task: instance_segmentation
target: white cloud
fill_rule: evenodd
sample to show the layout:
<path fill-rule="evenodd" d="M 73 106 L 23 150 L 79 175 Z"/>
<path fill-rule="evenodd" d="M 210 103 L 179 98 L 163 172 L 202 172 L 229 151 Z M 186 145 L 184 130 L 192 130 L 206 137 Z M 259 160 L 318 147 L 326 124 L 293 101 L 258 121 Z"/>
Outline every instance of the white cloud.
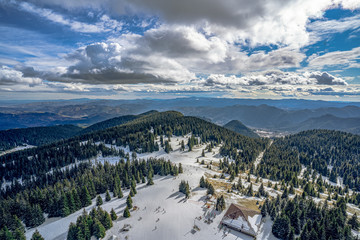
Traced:
<path fill-rule="evenodd" d="M 306 72 L 302 73 L 290 72 L 285 72 L 277 70 L 267 71 L 262 73 L 252 74 L 240 77 L 233 75 L 228 76 L 219 74 L 212 74 L 204 80 L 204 86 L 234 86 L 238 85 L 243 86 L 250 86 L 273 85 L 347 85 L 346 81 L 340 78 L 335 77 L 328 73 L 324 72 Z"/>
<path fill-rule="evenodd" d="M 25 84 L 31 86 L 37 85 L 42 83 L 42 81 L 40 78 L 36 77 L 24 77 L 23 73 L 14 69 L 5 66 L 1 66 L 0 69 L 0 85 L 8 85 L 21 84 Z"/>
<path fill-rule="evenodd" d="M 306 29 L 310 19 L 318 19 L 322 18 L 324 11 L 330 8 L 339 7 L 347 9 L 355 9 L 360 7 L 360 5 L 357 0 L 290 0 L 286 1 L 282 0 L 227 0 L 223 1 L 213 0 L 185 0 L 181 1 L 173 0 L 85 0 L 81 1 L 65 0 L 60 2 L 56 0 L 33 0 L 32 2 L 49 6 L 54 5 L 65 8 L 69 10 L 94 8 L 100 11 L 104 10 L 112 14 L 140 14 L 144 13 L 150 16 L 160 16 L 164 23 L 170 24 L 205 26 L 208 34 L 216 35 L 229 42 L 249 43 L 253 45 L 263 45 L 270 44 L 285 45 L 299 48 L 309 43 L 309 34 Z"/>
<path fill-rule="evenodd" d="M 19 4 L 20 9 L 39 16 L 55 23 L 66 26 L 73 30 L 73 31 L 85 33 L 96 33 L 113 31 L 117 30 L 121 30 L 123 24 L 122 23 L 110 18 L 109 16 L 105 15 L 101 16 L 99 21 L 93 24 L 86 23 L 67 18 L 60 14 L 56 13 L 49 9 L 40 8 L 30 3 L 23 2 Z"/>
<path fill-rule="evenodd" d="M 326 38 L 331 36 L 336 33 L 341 33 L 350 30 L 355 30 L 359 28 L 360 28 L 360 15 L 356 15 L 356 16 L 349 17 L 336 20 L 321 20 L 315 21 L 307 25 L 308 30 L 310 30 L 310 40 L 309 44 L 315 43 Z"/>
<path fill-rule="evenodd" d="M 335 51 L 323 54 L 324 55 L 318 56 L 313 56 L 308 60 L 309 64 L 309 67 L 321 67 L 328 66 L 343 65 L 346 67 L 350 67 L 348 68 L 358 65 L 357 61 L 359 61 L 360 59 L 360 47 L 356 47 L 358 48 L 353 48 L 352 50 L 346 51 Z"/>

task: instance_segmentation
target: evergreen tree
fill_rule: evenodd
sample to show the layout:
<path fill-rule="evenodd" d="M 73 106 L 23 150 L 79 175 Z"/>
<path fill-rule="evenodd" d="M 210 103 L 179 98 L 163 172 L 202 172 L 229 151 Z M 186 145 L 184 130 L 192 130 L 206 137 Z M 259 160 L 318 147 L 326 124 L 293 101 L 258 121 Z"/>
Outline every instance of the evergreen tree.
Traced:
<path fill-rule="evenodd" d="M 261 214 L 263 218 L 265 218 L 267 214 L 267 205 L 264 203 L 261 208 Z"/>
<path fill-rule="evenodd" d="M 34 206 L 29 208 L 26 213 L 24 221 L 26 226 L 29 227 L 35 227 L 41 225 L 45 220 L 43 213 L 39 205 L 34 205 Z"/>
<path fill-rule="evenodd" d="M 154 185 L 154 184 L 151 174 L 150 176 L 149 174 L 148 179 L 147 185 Z"/>
<path fill-rule="evenodd" d="M 118 198 L 122 198 L 123 197 L 123 193 L 121 188 L 119 185 L 117 192 L 117 194 Z"/>
<path fill-rule="evenodd" d="M 179 186 L 179 191 L 185 194 L 185 197 L 188 198 L 190 194 L 189 186 L 188 182 L 186 182 L 183 180 L 182 180 Z"/>
<path fill-rule="evenodd" d="M 183 171 L 182 165 L 183 164 L 179 163 L 178 171 L 180 174 L 184 172 Z"/>
<path fill-rule="evenodd" d="M 0 239 L 3 240 L 15 240 L 14 236 L 13 236 L 12 232 L 10 232 L 6 226 L 4 228 L 0 230 Z"/>
<path fill-rule="evenodd" d="M 111 217 L 109 213 L 105 211 L 102 223 L 106 230 L 110 229 L 113 225 Z"/>
<path fill-rule="evenodd" d="M 246 195 L 249 196 L 253 196 L 253 191 L 252 184 L 251 182 L 247 190 Z"/>
<path fill-rule="evenodd" d="M 63 192 L 62 194 L 59 205 L 60 205 L 60 210 L 61 214 L 60 212 L 61 217 L 64 217 L 69 215 L 70 214 L 70 210 L 67 197 L 66 196 Z"/>
<path fill-rule="evenodd" d="M 93 228 L 93 233 L 95 237 L 99 239 L 105 237 L 105 230 L 106 232 L 105 228 L 99 220 L 95 218 Z"/>
<path fill-rule="evenodd" d="M 131 204 L 133 203 L 132 199 L 130 195 L 128 195 L 126 202 L 128 208 L 131 209 L 132 209 L 133 205 Z"/>
<path fill-rule="evenodd" d="M 107 189 L 105 197 L 105 201 L 107 202 L 111 200 L 111 197 L 109 192 Z"/>
<path fill-rule="evenodd" d="M 281 197 L 281 198 L 286 199 L 284 198 L 288 198 L 288 190 L 289 189 L 285 188 Z"/>
<path fill-rule="evenodd" d="M 110 213 L 112 221 L 114 221 L 118 218 L 116 213 L 115 212 L 113 208 L 112 208 Z"/>
<path fill-rule="evenodd" d="M 351 227 L 352 229 L 357 231 L 358 230 L 360 225 L 359 226 L 359 221 L 357 217 L 357 216 L 356 212 L 349 220 L 348 223 Z"/>
<path fill-rule="evenodd" d="M 32 236 L 31 240 L 44 240 L 44 239 L 38 231 L 37 229 L 36 229 Z"/>
<path fill-rule="evenodd" d="M 77 225 L 71 222 L 69 226 L 67 237 L 67 240 L 77 240 L 77 237 L 78 227 L 76 226 Z"/>
<path fill-rule="evenodd" d="M 23 231 L 19 229 L 15 229 L 13 232 L 13 236 L 15 240 L 26 240 L 26 235 L 25 237 L 24 231 Z M 1 236 L 0 238 L 1 240 Z"/>
<path fill-rule="evenodd" d="M 81 197 L 80 198 L 82 205 L 82 207 L 86 207 L 90 205 L 91 205 L 92 201 L 91 202 L 91 197 L 88 190 L 86 186 L 85 185 L 82 189 Z"/>
<path fill-rule="evenodd" d="M 132 198 L 133 196 L 134 198 L 135 194 L 132 187 L 131 186 L 129 194 Z"/>
<path fill-rule="evenodd" d="M 96 206 L 101 206 L 103 203 L 103 201 L 100 195 L 98 195 L 96 199 Z"/>
<path fill-rule="evenodd" d="M 225 200 L 223 195 L 221 195 L 218 199 L 217 197 L 216 210 L 219 211 L 223 211 L 226 207 Z"/>
<path fill-rule="evenodd" d="M 124 211 L 123 215 L 125 218 L 129 218 L 131 216 L 130 213 L 128 206 L 127 205 Z"/>
<path fill-rule="evenodd" d="M 215 190 L 212 184 L 210 183 L 208 184 L 207 185 L 207 194 L 214 195 L 215 194 Z"/>
<path fill-rule="evenodd" d="M 206 188 L 206 183 L 203 175 L 200 180 L 200 187 L 202 188 Z"/>
<path fill-rule="evenodd" d="M 272 227 L 272 233 L 273 233 L 275 237 L 282 239 L 287 239 L 290 232 L 290 222 L 289 218 L 285 215 L 281 215 L 276 218 Z"/>

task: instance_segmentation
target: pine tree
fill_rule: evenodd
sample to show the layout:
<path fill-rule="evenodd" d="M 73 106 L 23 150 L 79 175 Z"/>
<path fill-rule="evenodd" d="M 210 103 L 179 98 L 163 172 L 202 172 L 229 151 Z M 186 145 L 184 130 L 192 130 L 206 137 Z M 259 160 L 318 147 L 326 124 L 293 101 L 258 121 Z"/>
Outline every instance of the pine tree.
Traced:
<path fill-rule="evenodd" d="M 102 223 L 106 230 L 110 229 L 113 225 L 111 217 L 109 213 L 105 211 Z"/>
<path fill-rule="evenodd" d="M 111 198 L 110 194 L 108 190 L 106 190 L 105 201 L 107 202 L 111 200 Z"/>
<path fill-rule="evenodd" d="M 263 218 L 265 218 L 267 214 L 267 205 L 264 203 L 261 208 L 261 214 Z"/>
<path fill-rule="evenodd" d="M 45 220 L 43 213 L 39 205 L 34 205 L 34 206 L 29 208 L 26 213 L 25 215 L 25 219 L 24 221 L 26 226 L 29 227 L 35 227 L 41 225 Z"/>
<path fill-rule="evenodd" d="M 217 200 L 216 206 L 216 210 L 219 211 L 223 211 L 226 207 L 225 200 L 223 195 L 221 195 Z"/>
<path fill-rule="evenodd" d="M 290 232 L 290 222 L 289 218 L 285 215 L 281 215 L 276 218 L 272 227 L 272 233 L 273 233 L 275 237 L 282 239 L 287 239 L 288 236 Z"/>
<path fill-rule="evenodd" d="M 131 216 L 129 210 L 128 206 L 127 206 L 124 211 L 123 215 L 125 218 L 129 218 Z"/>
<path fill-rule="evenodd" d="M 247 190 L 246 195 L 249 196 L 253 196 L 253 191 L 252 184 L 251 182 Z"/>
<path fill-rule="evenodd" d="M 182 180 L 179 186 L 179 191 L 185 194 L 185 197 L 188 198 L 190 194 L 189 186 L 188 182 L 186 182 L 183 180 Z"/>
<path fill-rule="evenodd" d="M 151 174 L 150 176 L 149 174 L 148 179 L 147 185 L 154 185 L 154 184 Z"/>
<path fill-rule="evenodd" d="M 13 232 L 13 236 L 15 240 L 26 240 L 26 235 L 25 237 L 24 231 L 23 231 L 19 229 L 15 229 Z"/>
<path fill-rule="evenodd" d="M 215 194 L 215 190 L 212 184 L 210 183 L 208 184 L 207 185 L 207 194 L 214 195 Z"/>
<path fill-rule="evenodd" d="M 134 198 L 135 194 L 132 187 L 131 186 L 129 194 L 132 198 L 133 196 Z"/>
<path fill-rule="evenodd" d="M 200 180 L 200 187 L 202 188 L 206 188 L 206 183 L 203 175 Z"/>
<path fill-rule="evenodd" d="M 112 221 L 114 221 L 118 218 L 116 213 L 115 212 L 113 208 L 112 208 L 110 213 Z"/>
<path fill-rule="evenodd" d="M 59 205 L 60 205 L 60 213 L 61 217 L 64 217 L 69 215 L 70 214 L 70 210 L 67 197 L 66 196 L 63 192 L 62 194 Z"/>
<path fill-rule="evenodd" d="M 351 227 L 353 230 L 357 231 L 359 228 L 360 227 L 358 217 L 357 219 L 357 215 L 356 213 L 349 219 L 348 223 Z"/>
<path fill-rule="evenodd" d="M 183 170 L 182 165 L 183 164 L 179 163 L 178 171 L 179 173 L 183 173 Z"/>
<path fill-rule="evenodd" d="M 0 235 L 0 239 L 3 240 L 16 240 L 13 235 L 12 232 L 10 232 L 6 226 L 5 227 L 4 226 L 2 230 L 1 228 Z"/>
<path fill-rule="evenodd" d="M 99 220 L 95 218 L 93 228 L 93 233 L 95 237 L 99 239 L 105 237 L 105 230 L 106 232 L 105 228 Z"/>
<path fill-rule="evenodd" d="M 103 203 L 103 201 L 100 195 L 98 195 L 96 199 L 96 206 L 101 206 Z"/>
<path fill-rule="evenodd" d="M 92 201 L 91 202 L 91 197 L 88 190 L 86 186 L 84 186 L 82 190 L 82 193 L 80 199 L 81 199 L 82 207 L 86 207 L 90 205 L 91 205 Z"/>
<path fill-rule="evenodd" d="M 36 229 L 32 236 L 31 240 L 44 240 L 44 239 L 38 231 L 37 229 Z"/>
<path fill-rule="evenodd" d="M 288 197 L 288 190 L 289 189 L 285 188 L 281 197 L 283 199 L 289 198 Z"/>
<path fill-rule="evenodd" d="M 260 196 L 266 196 L 266 193 L 262 182 L 261 184 L 258 191 L 259 191 Z"/>
<path fill-rule="evenodd" d="M 132 209 L 133 205 L 131 204 L 133 203 L 132 199 L 130 195 L 128 195 L 126 202 L 128 208 L 131 209 Z"/>
<path fill-rule="evenodd" d="M 77 237 L 78 227 L 76 226 L 77 225 L 71 222 L 69 226 L 67 237 L 67 240 L 77 240 Z"/>

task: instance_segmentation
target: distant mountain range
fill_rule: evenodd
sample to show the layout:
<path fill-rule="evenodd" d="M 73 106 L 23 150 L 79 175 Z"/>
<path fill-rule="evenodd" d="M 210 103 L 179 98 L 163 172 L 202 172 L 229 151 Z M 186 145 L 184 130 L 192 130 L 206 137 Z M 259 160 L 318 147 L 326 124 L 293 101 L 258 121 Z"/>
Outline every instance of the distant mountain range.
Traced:
<path fill-rule="evenodd" d="M 320 128 L 339 130 L 358 134 L 360 126 L 360 102 L 331 102 L 289 99 L 291 100 L 240 99 L 198 98 L 179 98 L 181 99 L 153 100 L 92 100 L 86 99 L 59 101 L 32 102 L 17 104 L 13 102 L 0 102 L 0 129 L 6 129 L 24 127 L 49 126 L 57 124 L 72 124 L 80 126 L 88 126 L 109 119 L 127 115 L 136 115 L 151 110 L 164 111 L 173 110 L 181 112 L 185 115 L 199 117 L 215 123 L 222 126 L 232 120 L 237 120 L 251 128 L 264 129 L 275 131 L 297 132 L 301 130 Z"/>

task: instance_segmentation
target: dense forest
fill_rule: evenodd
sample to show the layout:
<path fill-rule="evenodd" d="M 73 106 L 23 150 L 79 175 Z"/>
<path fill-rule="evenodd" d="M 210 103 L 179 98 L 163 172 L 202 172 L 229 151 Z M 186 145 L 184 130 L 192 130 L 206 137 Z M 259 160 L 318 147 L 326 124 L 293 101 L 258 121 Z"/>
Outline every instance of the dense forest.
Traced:
<path fill-rule="evenodd" d="M 347 221 L 346 202 L 344 198 L 339 198 L 331 208 L 326 200 L 324 204 L 317 204 L 310 198 L 295 196 L 295 199 L 283 198 L 278 197 L 272 200 L 266 200 L 261 209 L 263 217 L 269 215 L 274 222 L 272 228 L 272 232 L 277 238 L 287 240 L 293 240 L 297 235 L 299 240 L 325 240 L 340 239 L 349 240 L 353 239 L 351 232 L 351 228 L 355 229 L 356 227 L 351 220 Z"/>
<path fill-rule="evenodd" d="M 344 185 L 356 191 L 360 191 L 360 136 L 343 132 L 327 130 L 310 130 L 296 134 L 276 139 L 269 149 L 265 153 L 262 162 L 258 165 L 257 174 L 262 177 L 274 180 L 283 180 L 290 181 L 297 177 L 300 172 L 303 165 L 309 169 L 313 170 L 317 173 L 329 178 L 329 180 L 335 183 L 338 181 L 337 177 L 341 177 Z M 307 170 L 310 175 L 315 173 Z"/>
<path fill-rule="evenodd" d="M 0 151 L 8 150 L 9 149 L 26 144 L 39 146 L 40 145 L 51 143 L 62 139 L 66 139 L 74 136 L 82 130 L 82 128 L 72 125 L 55 125 L 57 126 L 41 127 L 37 127 L 14 129 L 0 131 Z"/>
<path fill-rule="evenodd" d="M 177 112 L 163 112 L 150 114 L 119 126 L 93 132 L 36 148 L 10 153 L 0 157 L 0 178 L 8 181 L 12 181 L 21 177 L 23 182 L 31 181 L 34 176 L 42 178 L 46 178 L 46 174 L 54 169 L 58 169 L 71 164 L 94 157 L 101 153 L 103 156 L 112 155 L 117 155 L 121 157 L 126 157 L 123 151 L 107 147 L 99 142 L 119 146 L 129 146 L 130 150 L 138 153 L 158 151 L 159 147 L 156 141 L 157 136 L 164 136 L 169 137 L 173 135 L 182 136 L 191 133 L 199 138 L 202 142 L 211 142 L 215 144 L 223 143 L 221 150 L 221 154 L 237 160 L 237 164 L 248 164 L 254 161 L 259 152 L 265 148 L 267 141 L 259 139 L 254 139 L 246 137 L 216 125 L 194 117 L 185 117 L 181 114 Z"/>
<path fill-rule="evenodd" d="M 102 130 L 123 124 L 144 116 L 149 115 L 153 113 L 155 113 L 158 111 L 150 111 L 137 115 L 126 115 L 109 119 L 89 126 L 79 132 L 77 135 L 83 135 L 83 134 L 92 132 Z"/>

